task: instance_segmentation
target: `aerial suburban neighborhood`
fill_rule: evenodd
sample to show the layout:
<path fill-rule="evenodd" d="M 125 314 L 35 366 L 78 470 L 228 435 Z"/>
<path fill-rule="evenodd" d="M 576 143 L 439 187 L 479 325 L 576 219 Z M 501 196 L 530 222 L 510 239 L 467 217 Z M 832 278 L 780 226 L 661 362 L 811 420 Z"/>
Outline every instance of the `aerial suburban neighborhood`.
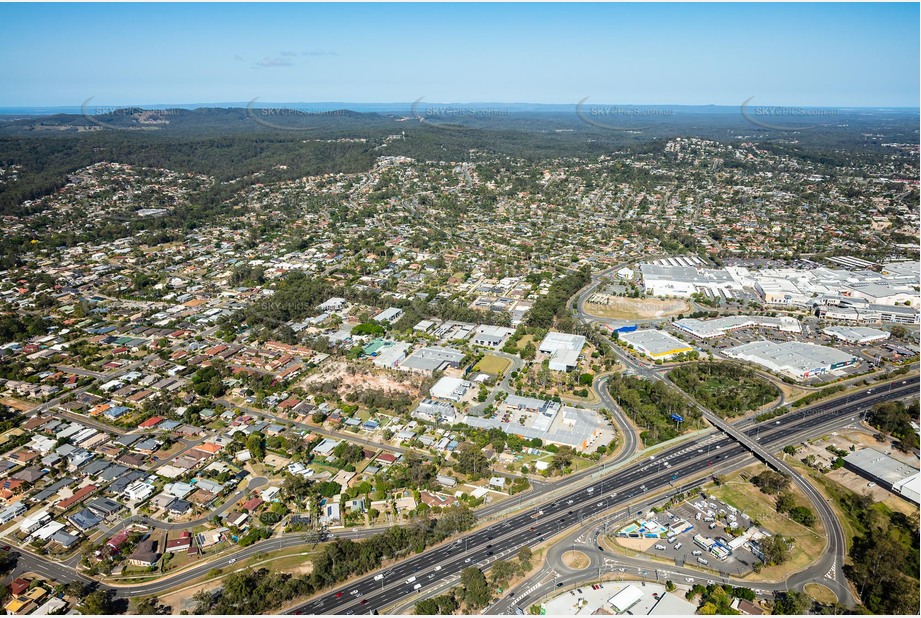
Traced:
<path fill-rule="evenodd" d="M 895 615 L 919 615 L 921 221 L 917 3 L 488 4 L 1 4 L 0 162 L 0 604 L 7 615 Z"/>

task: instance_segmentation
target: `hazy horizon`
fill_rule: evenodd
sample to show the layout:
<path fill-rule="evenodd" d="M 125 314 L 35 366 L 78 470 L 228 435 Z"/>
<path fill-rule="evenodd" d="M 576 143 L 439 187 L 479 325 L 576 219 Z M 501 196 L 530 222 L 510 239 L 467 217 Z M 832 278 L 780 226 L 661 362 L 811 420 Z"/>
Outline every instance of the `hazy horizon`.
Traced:
<path fill-rule="evenodd" d="M 920 105 L 918 3 L 680 4 L 269 4 L 179 4 L 0 4 L 0 20 L 6 27 L 0 42 L 0 108 L 80 107 L 91 96 L 96 106 L 192 105 L 177 101 L 346 101 L 355 104 L 425 101 L 473 101 L 565 105 L 588 98 L 592 104 L 699 106 L 704 105 L 736 106 L 752 96 L 756 105 L 853 108 L 915 108 Z"/>

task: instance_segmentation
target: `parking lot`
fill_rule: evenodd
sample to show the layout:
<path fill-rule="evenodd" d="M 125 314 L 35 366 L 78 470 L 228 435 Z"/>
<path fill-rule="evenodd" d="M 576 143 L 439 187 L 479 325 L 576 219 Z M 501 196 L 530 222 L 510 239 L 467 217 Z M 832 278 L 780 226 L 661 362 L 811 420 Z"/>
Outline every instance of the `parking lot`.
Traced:
<path fill-rule="evenodd" d="M 644 553 L 674 561 L 676 566 L 703 567 L 736 576 L 750 572 L 760 561 L 744 544 L 733 550 L 729 556 L 722 560 L 695 544 L 693 538 L 697 534 L 714 539 L 721 538 L 728 544 L 732 537 L 725 532 L 726 526 L 734 526 L 743 532 L 752 526 L 749 517 L 730 506 L 711 497 L 698 496 L 686 503 L 658 514 L 658 523 L 667 530 L 667 538 L 649 541 Z"/>
<path fill-rule="evenodd" d="M 674 334 L 681 335 L 683 339 L 705 352 L 709 351 L 719 358 L 726 349 L 754 342 L 765 341 L 780 343 L 795 341 L 832 347 L 857 357 L 861 362 L 851 367 L 847 367 L 810 378 L 806 383 L 816 386 L 842 378 L 864 373 L 875 358 L 865 351 L 871 346 L 843 342 L 821 332 L 815 318 L 807 318 L 802 323 L 802 332 L 798 333 L 784 332 L 770 328 L 754 327 L 735 330 L 725 335 L 707 340 L 699 339 L 674 326 L 668 328 Z"/>

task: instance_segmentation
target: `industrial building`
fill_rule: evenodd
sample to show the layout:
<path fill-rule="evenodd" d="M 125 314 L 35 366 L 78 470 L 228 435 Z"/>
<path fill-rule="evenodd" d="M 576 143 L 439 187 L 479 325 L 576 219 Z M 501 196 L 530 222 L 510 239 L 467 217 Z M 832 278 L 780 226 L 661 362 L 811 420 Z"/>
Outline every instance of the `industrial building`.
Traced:
<path fill-rule="evenodd" d="M 548 332 L 538 348 L 541 353 L 550 355 L 549 369 L 559 371 L 568 371 L 574 369 L 578 366 L 579 357 L 586 342 L 585 336 L 556 332 Z"/>
<path fill-rule="evenodd" d="M 724 350 L 723 352 L 727 357 L 752 362 L 773 371 L 798 379 L 806 379 L 857 364 L 860 360 L 851 354 L 829 347 L 810 343 L 794 342 L 775 343 L 768 341 L 756 341 Z"/>
<path fill-rule="evenodd" d="M 398 368 L 410 371 L 430 374 L 448 368 L 458 368 L 465 357 L 464 353 L 452 348 L 432 346 L 418 349 L 401 362 Z"/>
<path fill-rule="evenodd" d="M 646 293 L 660 297 L 680 297 L 687 298 L 697 292 L 709 292 L 715 296 L 723 295 L 731 298 L 733 290 L 741 292 L 743 287 L 726 269 L 706 269 L 691 265 L 675 265 L 641 264 L 640 268 Z M 675 261 L 680 258 L 668 258 Z"/>
<path fill-rule="evenodd" d="M 423 399 L 412 414 L 413 417 L 432 422 L 439 422 L 444 421 L 453 423 L 456 415 L 454 407 L 450 403 L 429 399 Z"/>
<path fill-rule="evenodd" d="M 770 268 L 753 270 L 743 267 L 730 267 L 719 269 L 708 269 L 693 258 L 667 258 L 650 264 L 639 264 L 645 291 L 650 295 L 664 297 L 689 297 L 695 293 L 703 293 L 714 297 L 731 299 L 751 291 L 758 295 L 765 304 L 802 307 L 813 305 L 821 298 L 859 302 L 872 307 L 873 318 L 865 321 L 891 321 L 905 323 L 918 323 L 918 307 L 921 303 L 916 290 L 921 280 L 917 262 L 896 262 L 884 264 L 881 271 L 836 269 L 820 267 L 802 269 L 790 268 Z"/>
<path fill-rule="evenodd" d="M 391 307 L 382 311 L 373 318 L 376 322 L 382 323 L 383 322 L 393 323 L 397 321 L 402 317 L 404 313 L 402 309 L 394 307 Z"/>
<path fill-rule="evenodd" d="M 572 447 L 580 451 L 592 452 L 599 446 L 606 446 L 616 437 L 613 429 L 605 419 L 593 410 L 561 405 L 553 401 L 522 397 L 511 395 L 500 405 L 499 414 L 492 418 L 486 418 L 474 416 L 463 416 L 458 421 L 470 426 L 488 429 L 497 427 L 509 434 L 515 434 L 527 439 L 538 438 L 546 443 Z"/>
<path fill-rule="evenodd" d="M 874 449 L 866 448 L 849 454 L 844 459 L 845 468 L 866 478 L 916 504 L 921 503 L 921 480 L 918 469 L 897 460 Z"/>
<path fill-rule="evenodd" d="M 406 355 L 411 346 L 409 343 L 405 342 L 376 339 L 370 343 L 363 349 L 363 353 L 367 356 L 372 357 L 372 362 L 377 366 L 391 368 L 396 366 L 407 357 Z"/>
<path fill-rule="evenodd" d="M 757 327 L 774 329 L 782 332 L 799 333 L 803 330 L 798 319 L 785 316 L 777 317 L 736 315 L 704 320 L 689 318 L 677 320 L 673 324 L 677 327 L 701 339 L 707 339 L 725 336 L 729 332 L 740 329 Z"/>
<path fill-rule="evenodd" d="M 620 340 L 629 344 L 638 351 L 655 360 L 663 360 L 684 353 L 693 351 L 693 347 L 671 335 L 662 331 L 651 329 L 649 330 L 639 330 L 629 333 L 623 333 L 619 335 Z"/>
<path fill-rule="evenodd" d="M 438 380 L 430 389 L 430 395 L 435 398 L 456 402 L 461 400 L 467 392 L 473 385 L 470 381 L 452 377 L 446 376 Z"/>
<path fill-rule="evenodd" d="M 863 344 L 886 340 L 890 337 L 890 333 L 882 330 L 868 327 L 848 326 L 836 326 L 823 329 L 824 333 L 835 338 L 846 342 Z"/>
<path fill-rule="evenodd" d="M 485 325 L 481 325 L 476 328 L 472 341 L 474 345 L 492 348 L 496 349 L 502 346 L 509 336 L 514 333 L 514 329 L 501 326 Z"/>

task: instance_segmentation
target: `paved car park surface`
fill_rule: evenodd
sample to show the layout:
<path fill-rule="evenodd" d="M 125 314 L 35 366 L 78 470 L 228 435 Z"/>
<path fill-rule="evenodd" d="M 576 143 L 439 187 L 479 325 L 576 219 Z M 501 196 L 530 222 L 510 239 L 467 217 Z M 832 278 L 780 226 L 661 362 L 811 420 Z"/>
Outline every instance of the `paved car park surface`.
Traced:
<path fill-rule="evenodd" d="M 668 529 L 680 524 L 682 520 L 688 524 L 677 528 L 690 528 L 683 532 L 667 533 L 671 541 L 666 538 L 655 540 L 644 553 L 658 557 L 673 560 L 677 566 L 691 566 L 708 568 L 721 572 L 736 575 L 743 574 L 751 570 L 760 560 L 744 545 L 734 549 L 731 555 L 722 561 L 694 543 L 693 537 L 698 534 L 711 538 L 721 537 L 728 542 L 732 538 L 725 531 L 730 517 L 734 517 L 737 527 L 744 532 L 752 525 L 750 518 L 733 507 L 712 497 L 703 495 L 657 514 L 658 523 Z M 706 560 L 707 564 L 698 563 L 698 557 Z"/>

